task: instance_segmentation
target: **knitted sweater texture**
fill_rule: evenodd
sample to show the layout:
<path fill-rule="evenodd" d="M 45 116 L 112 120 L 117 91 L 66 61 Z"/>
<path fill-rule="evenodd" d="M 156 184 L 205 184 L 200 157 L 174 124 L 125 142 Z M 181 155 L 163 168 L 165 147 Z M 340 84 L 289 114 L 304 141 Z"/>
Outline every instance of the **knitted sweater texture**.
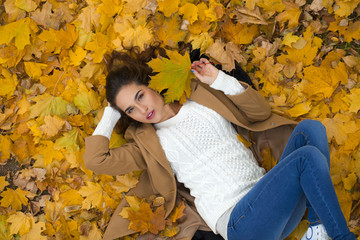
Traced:
<path fill-rule="evenodd" d="M 156 132 L 158 136 L 162 147 L 178 180 L 184 184 L 190 191 L 191 195 L 195 197 L 195 204 L 199 213 L 211 229 L 216 233 L 216 225 L 218 220 L 227 210 L 235 205 L 259 180 L 265 173 L 263 169 L 259 167 L 251 151 L 244 146 L 237 138 L 237 134 L 231 123 L 216 112 L 195 102 L 187 100 L 182 107 L 177 115 L 161 123 L 155 124 Z"/>

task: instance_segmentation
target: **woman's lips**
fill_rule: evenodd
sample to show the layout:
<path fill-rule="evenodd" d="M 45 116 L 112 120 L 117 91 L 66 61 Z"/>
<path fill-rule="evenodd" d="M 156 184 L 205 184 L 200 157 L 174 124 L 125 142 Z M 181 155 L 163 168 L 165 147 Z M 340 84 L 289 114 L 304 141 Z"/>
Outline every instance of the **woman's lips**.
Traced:
<path fill-rule="evenodd" d="M 152 111 L 147 115 L 147 119 L 150 120 L 154 117 L 154 110 Z"/>

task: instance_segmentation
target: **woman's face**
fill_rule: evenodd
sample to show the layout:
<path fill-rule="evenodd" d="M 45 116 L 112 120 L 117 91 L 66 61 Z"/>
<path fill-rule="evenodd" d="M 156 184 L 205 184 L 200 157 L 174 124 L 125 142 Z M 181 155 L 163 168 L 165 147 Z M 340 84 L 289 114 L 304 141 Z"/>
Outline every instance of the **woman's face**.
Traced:
<path fill-rule="evenodd" d="M 168 112 L 169 104 L 165 105 L 163 97 L 158 93 L 148 87 L 144 85 L 138 85 L 135 83 L 131 83 L 122 87 L 116 96 L 115 102 L 117 106 L 129 116 L 133 119 L 139 122 L 146 123 L 158 123 L 163 121 L 169 118 Z"/>

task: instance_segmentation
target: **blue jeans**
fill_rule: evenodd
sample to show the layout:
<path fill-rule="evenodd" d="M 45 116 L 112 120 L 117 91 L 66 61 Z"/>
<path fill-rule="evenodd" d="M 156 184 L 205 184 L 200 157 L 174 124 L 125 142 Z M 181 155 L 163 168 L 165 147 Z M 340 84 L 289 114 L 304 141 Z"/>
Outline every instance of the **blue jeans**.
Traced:
<path fill-rule="evenodd" d="M 355 235 L 350 232 L 342 212 L 334 189 L 329 170 L 330 162 L 330 157 L 325 127 L 320 122 L 312 120 L 304 120 L 298 124 L 291 135 L 278 164 L 265 175 L 237 204 L 233 210 L 228 225 L 228 240 L 252 239 L 261 240 L 282 239 L 289 235 L 296 227 L 304 215 L 307 206 L 309 210 L 308 218 L 312 224 L 323 223 L 329 236 L 334 240 L 339 239 L 355 239 Z"/>

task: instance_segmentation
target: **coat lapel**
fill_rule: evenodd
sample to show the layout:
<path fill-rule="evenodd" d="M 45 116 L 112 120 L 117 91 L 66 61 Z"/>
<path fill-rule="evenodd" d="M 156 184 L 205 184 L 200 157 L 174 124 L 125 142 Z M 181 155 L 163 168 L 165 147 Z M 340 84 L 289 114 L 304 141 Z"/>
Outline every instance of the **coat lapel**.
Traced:
<path fill-rule="evenodd" d="M 169 173 L 169 174 L 173 175 L 173 173 L 170 165 L 162 148 L 154 128 L 151 124 L 145 124 L 145 123 L 136 129 L 136 130 L 135 134 L 137 138 L 137 142 L 138 140 L 142 146 L 146 149 L 153 158 L 160 163 L 160 165 L 164 167 Z"/>

